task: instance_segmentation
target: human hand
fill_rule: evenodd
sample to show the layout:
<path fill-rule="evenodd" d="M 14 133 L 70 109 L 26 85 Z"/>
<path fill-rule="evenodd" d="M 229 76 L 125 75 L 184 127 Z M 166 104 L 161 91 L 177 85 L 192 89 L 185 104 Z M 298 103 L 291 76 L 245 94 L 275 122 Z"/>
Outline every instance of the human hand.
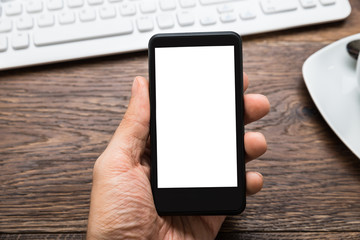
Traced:
<path fill-rule="evenodd" d="M 123 119 L 106 149 L 96 161 L 93 172 L 93 182 L 87 234 L 87 239 L 214 239 L 226 216 L 170 216 L 160 217 L 157 213 L 153 201 L 150 182 L 150 155 L 149 132 L 150 110 L 148 81 L 142 77 L 136 77 L 133 84 L 130 102 Z M 258 94 L 245 94 L 244 99 L 245 114 L 244 118 L 245 124 L 258 120 L 268 113 L 270 105 L 266 97 Z M 267 147 L 265 138 L 261 133 L 247 132 L 244 137 L 244 141 L 246 156 L 246 163 L 260 156 L 265 152 Z M 248 195 L 254 194 L 262 189 L 263 179 L 261 173 L 251 172 L 246 172 L 246 189 Z M 244 73 L 244 92 L 248 86 L 248 77 Z"/>

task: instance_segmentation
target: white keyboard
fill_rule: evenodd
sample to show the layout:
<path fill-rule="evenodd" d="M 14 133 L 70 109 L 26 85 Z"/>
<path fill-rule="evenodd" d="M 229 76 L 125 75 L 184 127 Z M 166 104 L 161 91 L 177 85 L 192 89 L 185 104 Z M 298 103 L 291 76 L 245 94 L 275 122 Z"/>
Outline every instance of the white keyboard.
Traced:
<path fill-rule="evenodd" d="M 351 8 L 348 0 L 156 0 L 13 0 L 0 0 L 0 70 L 54 62 L 142 50 L 146 49 L 150 37 L 156 33 L 173 32 L 234 31 L 242 35 L 252 34 L 344 19 L 350 14 Z"/>

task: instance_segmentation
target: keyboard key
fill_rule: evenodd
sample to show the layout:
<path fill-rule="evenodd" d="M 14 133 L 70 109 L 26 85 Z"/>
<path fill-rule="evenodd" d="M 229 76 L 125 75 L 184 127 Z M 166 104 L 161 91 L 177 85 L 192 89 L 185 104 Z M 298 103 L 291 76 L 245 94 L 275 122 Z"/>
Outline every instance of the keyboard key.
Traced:
<path fill-rule="evenodd" d="M 174 21 L 172 16 L 170 15 L 159 15 L 157 18 L 158 25 L 160 29 L 168 29 L 174 27 Z"/>
<path fill-rule="evenodd" d="M 12 21 L 9 19 L 2 18 L 1 20 L 0 18 L 0 33 L 4 32 L 8 32 L 12 30 Z"/>
<path fill-rule="evenodd" d="M 67 0 L 68 6 L 69 8 L 73 8 L 82 7 L 84 4 L 84 0 Z"/>
<path fill-rule="evenodd" d="M 86 9 L 82 9 L 79 14 L 79 17 L 82 22 L 86 22 L 93 21 L 96 19 L 96 15 L 95 10 L 88 8 Z"/>
<path fill-rule="evenodd" d="M 234 8 L 231 6 L 227 4 L 224 4 L 219 6 L 218 5 L 217 10 L 219 13 L 222 13 L 234 11 Z"/>
<path fill-rule="evenodd" d="M 230 12 L 228 13 L 224 13 L 220 15 L 220 20 L 224 23 L 232 22 L 236 21 L 236 19 L 237 17 L 235 13 Z"/>
<path fill-rule="evenodd" d="M 111 3 L 123 2 L 122 1 L 124 0 L 107 0 Z"/>
<path fill-rule="evenodd" d="M 145 1 L 140 4 L 140 9 L 142 13 L 152 13 L 156 11 L 156 6 L 154 2 L 150 1 Z"/>
<path fill-rule="evenodd" d="M 284 12 L 289 11 L 293 11 L 297 9 L 297 1 L 295 0 L 261 0 L 261 5 L 262 9 L 265 14 L 270 14 Z"/>
<path fill-rule="evenodd" d="M 152 31 L 154 27 L 153 22 L 153 20 L 149 17 L 142 17 L 137 20 L 137 27 L 140 32 L 145 32 Z"/>
<path fill-rule="evenodd" d="M 195 7 L 196 5 L 196 4 L 195 0 L 180 0 L 180 6 L 183 8 L 188 8 Z"/>
<path fill-rule="evenodd" d="M 28 16 L 24 16 L 19 18 L 18 17 L 17 24 L 17 29 L 20 30 L 27 30 L 33 28 L 33 18 Z"/>
<path fill-rule="evenodd" d="M 134 4 L 132 3 L 125 3 L 120 6 L 120 14 L 123 16 L 132 16 L 136 14 L 136 8 Z"/>
<path fill-rule="evenodd" d="M 2 52 L 6 51 L 8 47 L 8 43 L 7 38 L 6 36 L 0 36 L 0 52 Z"/>
<path fill-rule="evenodd" d="M 160 2 L 159 2 L 161 10 L 165 11 L 169 10 L 173 10 L 176 9 L 176 4 L 174 0 L 160 0 Z"/>
<path fill-rule="evenodd" d="M 320 3 L 325 6 L 332 5 L 336 3 L 336 0 L 320 0 Z"/>
<path fill-rule="evenodd" d="M 37 22 L 39 27 L 49 27 L 54 25 L 55 23 L 54 16 L 50 14 L 43 14 L 38 17 Z"/>
<path fill-rule="evenodd" d="M 63 8 L 63 1 L 61 0 L 47 0 L 47 6 L 48 10 L 59 10 Z"/>
<path fill-rule="evenodd" d="M 62 25 L 71 24 L 75 22 L 75 14 L 72 12 L 64 12 L 60 13 L 58 17 L 59 21 L 60 24 Z"/>
<path fill-rule="evenodd" d="M 204 15 L 206 16 L 202 16 L 200 19 L 200 21 L 201 25 L 205 26 L 212 25 L 216 24 L 216 18 L 214 16 L 210 15 Z"/>
<path fill-rule="evenodd" d="M 240 17 L 242 20 L 246 20 L 255 19 L 256 17 L 256 11 L 254 9 L 250 8 L 246 9 L 242 9 L 240 12 Z"/>
<path fill-rule="evenodd" d="M 9 2 L 9 3 L 5 5 L 5 12 L 7 16 L 13 16 L 21 14 L 22 10 L 22 5 L 18 2 L 17 2 L 13 1 L 15 2 Z"/>
<path fill-rule="evenodd" d="M 316 0 L 300 0 L 300 2 L 303 8 L 311 8 L 316 7 Z"/>
<path fill-rule="evenodd" d="M 13 49 L 17 50 L 22 49 L 28 48 L 29 46 L 29 37 L 27 33 L 18 33 L 14 35 L 13 34 L 12 41 L 12 45 Z"/>
<path fill-rule="evenodd" d="M 29 13 L 37 13 L 42 11 L 43 9 L 43 5 L 42 1 L 38 0 L 31 0 L 27 2 L 26 11 Z"/>
<path fill-rule="evenodd" d="M 88 4 L 91 5 L 99 5 L 103 4 L 104 0 L 88 0 Z"/>
<path fill-rule="evenodd" d="M 200 0 L 200 3 L 203 5 L 217 4 L 222 3 L 234 1 L 235 0 Z"/>
<path fill-rule="evenodd" d="M 115 7 L 109 6 L 104 6 L 100 8 L 99 13 L 101 18 L 103 19 L 107 19 L 114 18 L 116 16 L 116 12 Z"/>
<path fill-rule="evenodd" d="M 177 17 L 179 25 L 183 27 L 188 26 L 190 26 L 194 24 L 195 22 L 195 18 L 193 14 L 187 12 L 184 12 L 177 14 Z"/>
<path fill-rule="evenodd" d="M 34 32 L 34 44 L 37 46 L 43 46 L 63 43 L 77 41 L 99 38 L 114 36 L 130 34 L 133 32 L 133 26 L 131 21 L 127 20 L 123 20 L 113 19 L 115 20 L 100 21 L 90 27 L 85 27 L 77 24 L 69 25 L 65 26 L 60 29 L 56 28 L 43 30 Z"/>

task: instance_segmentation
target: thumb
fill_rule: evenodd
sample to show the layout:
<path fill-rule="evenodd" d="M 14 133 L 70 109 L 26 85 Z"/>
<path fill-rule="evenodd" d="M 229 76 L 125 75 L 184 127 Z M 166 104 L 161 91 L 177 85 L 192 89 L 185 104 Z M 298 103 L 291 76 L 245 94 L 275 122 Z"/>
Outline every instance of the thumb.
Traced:
<path fill-rule="evenodd" d="M 132 164 L 139 162 L 139 159 L 145 148 L 149 134 L 150 111 L 149 94 L 149 83 L 144 77 L 136 77 L 133 83 L 130 102 L 127 110 L 108 147 L 107 151 L 109 151 L 124 158 Z"/>

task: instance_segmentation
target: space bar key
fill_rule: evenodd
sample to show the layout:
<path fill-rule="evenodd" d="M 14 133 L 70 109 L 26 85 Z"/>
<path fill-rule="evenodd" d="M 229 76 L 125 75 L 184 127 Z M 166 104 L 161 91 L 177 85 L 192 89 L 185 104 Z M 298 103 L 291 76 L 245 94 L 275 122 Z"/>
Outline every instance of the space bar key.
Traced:
<path fill-rule="evenodd" d="M 34 32 L 34 44 L 37 46 L 44 46 L 62 43 L 78 41 L 112 36 L 122 35 L 129 34 L 133 32 L 133 26 L 131 21 L 125 20 L 110 21 L 98 22 L 95 24 L 89 24 L 87 23 L 67 26 L 50 29 L 39 30 Z"/>

